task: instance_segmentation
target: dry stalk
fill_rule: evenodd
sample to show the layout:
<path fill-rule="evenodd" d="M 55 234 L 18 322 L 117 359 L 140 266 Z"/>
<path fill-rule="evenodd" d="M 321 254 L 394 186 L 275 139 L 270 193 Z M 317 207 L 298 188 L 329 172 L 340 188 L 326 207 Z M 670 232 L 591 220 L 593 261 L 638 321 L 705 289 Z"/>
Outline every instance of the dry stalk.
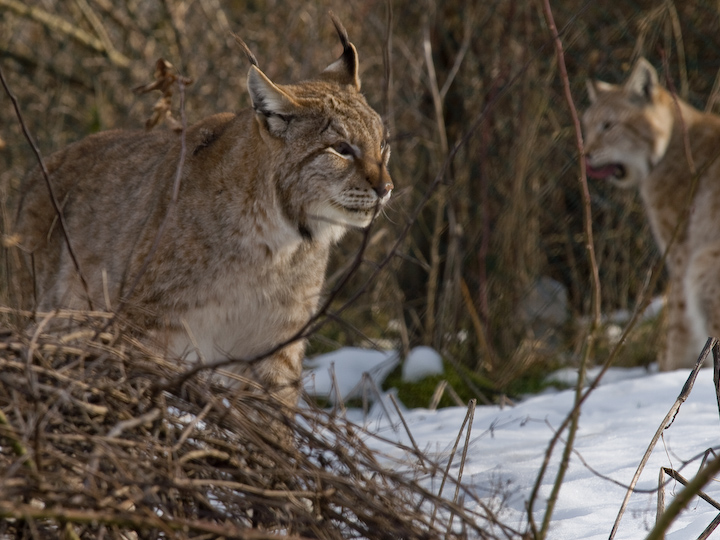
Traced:
<path fill-rule="evenodd" d="M 436 304 L 439 286 L 440 268 L 440 238 L 445 229 L 445 212 L 447 201 L 447 186 L 443 184 L 438 187 L 436 194 L 436 202 L 435 217 L 430 244 L 430 270 L 428 278 L 425 319 L 424 342 L 428 345 L 434 344 L 436 328 Z M 439 142 L 440 155 L 445 157 L 448 153 L 448 140 L 444 120 L 443 103 L 437 81 L 437 77 L 432 56 L 432 49 L 429 32 L 429 22 L 424 26 L 423 43 L 423 49 L 432 99 Z"/>
<path fill-rule="evenodd" d="M 423 454 L 420 450 L 414 438 L 398 404 L 397 400 L 393 394 L 389 394 L 392 403 L 397 413 L 400 418 L 403 425 L 417 456 L 419 457 L 421 466 L 425 470 L 427 470 Z"/>
<path fill-rule="evenodd" d="M 558 472 L 548 501 L 540 530 L 537 530 L 533 514 L 533 506 L 551 454 L 563 429 L 558 430 L 547 450 L 544 462 L 539 473 L 528 504 L 528 519 L 536 539 L 546 539 L 554 508 L 568 467 L 580 416 L 580 405 L 584 398 L 583 393 L 586 366 L 593 349 L 596 336 L 600 326 L 601 292 L 598 266 L 595 255 L 592 225 L 592 215 L 589 191 L 587 182 L 585 157 L 581 126 L 572 95 L 564 57 L 562 42 L 553 15 L 549 0 L 543 0 L 543 13 L 555 45 L 556 58 L 567 104 L 572 118 L 576 140 L 576 146 L 580 171 L 579 180 L 583 204 L 584 226 L 584 237 L 589 265 L 592 290 L 592 308 L 593 320 L 584 346 L 575 393 L 575 405 L 569 416 L 569 429 Z"/>
<path fill-rule="evenodd" d="M 125 65 L 120 67 L 126 67 L 129 65 L 129 61 L 120 53 L 116 49 L 112 43 L 108 33 L 99 17 L 95 13 L 87 0 L 75 0 L 75 2 L 78 6 L 87 20 L 92 26 L 108 56 L 116 59 L 123 59 L 119 61 Z"/>
<path fill-rule="evenodd" d="M 198 377 L 186 382 L 181 396 L 165 392 L 160 398 L 152 390 L 151 381 L 170 378 L 182 368 L 148 358 L 129 341 L 122 341 L 124 361 L 105 362 L 92 346 L 80 351 L 60 351 L 40 356 L 43 345 L 65 340 L 82 350 L 92 332 L 76 333 L 77 341 L 70 340 L 59 330 L 38 333 L 28 363 L 28 338 L 12 332 L 0 332 L 0 342 L 22 344 L 0 348 L 0 359 L 4 363 L 0 380 L 0 404 L 8 429 L 0 429 L 0 468 L 5 472 L 0 480 L 0 517 L 14 519 L 0 519 L 0 535 L 16 536 L 26 526 L 35 531 L 35 537 L 56 537 L 68 523 L 76 533 L 95 538 L 104 528 L 115 531 L 109 538 L 119 538 L 134 531 L 180 537 L 182 530 L 188 535 L 254 539 L 283 537 L 333 540 L 374 537 L 379 530 L 391 537 L 428 539 L 511 538 L 518 534 L 497 523 L 494 514 L 461 485 L 456 499 L 474 500 L 474 511 L 429 492 L 422 476 L 441 468 L 430 457 L 420 457 L 426 468 L 393 471 L 382 464 L 362 440 L 372 436 L 339 417 L 305 408 L 290 415 L 267 395 L 214 386 Z M 291 439 L 279 438 L 266 426 L 281 423 L 293 434 Z M 21 466 L 27 459 L 42 463 L 42 484 L 28 466 Z M 37 425 L 33 404 L 42 401 L 47 421 Z M 495 527 L 501 536 L 486 531 L 485 526 Z M 420 456 L 418 448 L 402 449 Z M 21 441 L 21 448 L 13 448 L 13 441 Z M 78 353 L 88 360 L 78 363 Z"/>
<path fill-rule="evenodd" d="M 28 143 L 31 147 L 35 156 L 46 184 L 51 201 L 69 254 L 87 297 L 88 305 L 91 311 L 93 308 L 89 293 L 88 285 L 80 266 L 79 261 L 74 251 L 60 204 L 53 189 L 49 173 L 41 154 L 26 125 L 16 97 L 10 89 L 5 78 L 2 68 L 0 68 L 0 82 L 13 105 L 17 119 L 20 124 L 23 134 Z M 5 2 L 10 2 L 15 3 L 15 0 L 0 0 L 0 3 Z"/>
<path fill-rule="evenodd" d="M 716 397 L 716 401 L 718 405 L 718 411 L 720 415 L 720 343 L 716 342 L 712 349 L 713 361 L 713 379 L 715 390 Z"/>
<path fill-rule="evenodd" d="M 430 403 L 428 407 L 429 410 L 433 411 L 437 409 L 437 407 L 448 384 L 447 380 L 441 380 L 437 385 L 431 397 Z"/>
<path fill-rule="evenodd" d="M 485 327 L 482 322 L 473 302 L 470 291 L 465 279 L 461 279 L 460 285 L 463 299 L 472 322 L 477 338 L 478 343 L 481 349 L 478 362 L 482 361 L 482 367 L 488 371 L 492 371 L 493 367 L 497 364 L 494 352 L 487 342 Z"/>
<path fill-rule="evenodd" d="M 661 480 L 660 485 L 664 484 L 662 476 L 666 475 L 682 484 L 684 486 L 688 485 L 689 481 L 676 471 L 666 467 L 661 467 Z M 718 510 L 720 510 L 720 503 L 712 498 L 702 491 L 698 491 L 697 496 Z M 704 459 L 700 469 L 702 470 L 706 464 Z M 663 492 L 660 489 L 659 494 Z M 661 515 L 663 512 L 659 512 Z"/>
<path fill-rule="evenodd" d="M 375 380 L 367 373 L 363 373 L 362 380 L 362 385 L 369 387 L 375 396 L 376 402 L 380 405 L 392 428 L 395 433 L 398 433 L 398 429 L 397 424 L 393 423 L 392 419 L 383 399 L 382 398 L 382 394 Z"/>
<path fill-rule="evenodd" d="M 339 403 L 340 410 L 344 417 L 346 413 L 343 396 L 341 395 L 339 383 L 336 376 L 335 365 L 333 362 L 330 367 L 330 371 L 332 383 L 332 387 L 335 393 L 335 403 L 337 407 Z"/>
<path fill-rule="evenodd" d="M 68 36 L 83 45 L 92 49 L 97 52 L 106 54 L 112 63 L 122 68 L 127 68 L 130 64 L 130 59 L 112 47 L 112 44 L 108 49 L 108 43 L 89 34 L 80 28 L 71 24 L 65 20 L 49 13 L 35 6 L 29 6 L 16 0 L 0 0 L 0 6 L 1 6 L 13 11 L 21 16 L 27 17 L 38 22 L 52 30 L 58 31 Z"/>
<path fill-rule="evenodd" d="M 473 399 L 468 403 L 469 413 L 468 428 L 466 433 L 466 437 L 458 473 L 456 488 L 452 502 L 457 503 L 460 491 L 462 476 L 469 446 L 472 427 L 477 400 Z M 448 524 L 448 534 L 452 523 L 453 519 L 452 515 Z"/>
<path fill-rule="evenodd" d="M 672 25 L 673 33 L 675 37 L 676 49 L 678 57 L 678 68 L 680 76 L 680 94 L 683 99 L 687 99 L 689 94 L 689 86 L 687 70 L 685 49 L 679 16 L 673 0 L 666 0 L 665 5 Z"/>
<path fill-rule="evenodd" d="M 21 440 L 17 438 L 16 431 L 13 426 L 9 423 L 5 414 L 0 409 L 0 436 L 2 436 L 9 439 L 12 448 L 16 455 L 21 458 L 25 458 L 22 462 L 33 471 L 36 471 L 37 467 L 32 459 L 28 454 L 27 449 Z"/>
<path fill-rule="evenodd" d="M 690 502 L 692 498 L 699 494 L 704 486 L 708 483 L 713 480 L 714 476 L 720 473 L 720 456 L 716 457 L 703 468 L 699 472 L 673 500 L 662 515 L 658 517 L 656 524 L 646 538 L 646 540 L 662 540 L 668 528 L 679 514 Z M 706 355 L 708 351 L 704 351 Z"/>
<path fill-rule="evenodd" d="M 442 496 L 445 483 L 448 477 L 451 466 L 464 429 L 469 420 L 471 423 L 474 415 L 476 400 L 472 399 L 468 404 L 468 410 L 459 431 L 452 449 L 448 457 L 448 461 L 446 465 L 440 487 L 438 491 L 438 497 Z M 437 509 L 434 509 L 432 515 L 431 523 L 434 523 Z M 471 428 L 471 425 L 468 426 L 468 432 Z"/>
<path fill-rule="evenodd" d="M 643 470 L 653 450 L 664 430 L 668 428 L 673 422 L 681 406 L 686 400 L 692 389 L 700 369 L 713 347 L 718 341 L 714 338 L 709 338 L 704 347 L 702 352 L 676 400 L 659 426 L 639 464 L 637 469 L 629 485 L 610 534 L 609 539 L 612 540 L 615 536 L 619 527 L 620 522 L 629 502 L 631 496 Z"/>

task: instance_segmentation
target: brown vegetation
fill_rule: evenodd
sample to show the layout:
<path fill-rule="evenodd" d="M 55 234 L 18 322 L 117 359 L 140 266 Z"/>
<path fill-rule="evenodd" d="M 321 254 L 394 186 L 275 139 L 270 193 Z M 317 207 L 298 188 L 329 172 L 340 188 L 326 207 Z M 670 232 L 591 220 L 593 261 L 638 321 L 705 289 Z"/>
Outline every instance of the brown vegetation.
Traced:
<path fill-rule="evenodd" d="M 67 2 L 0 0 L 0 65 L 43 155 L 92 132 L 112 128 L 142 129 L 153 110 L 152 97 L 139 97 L 131 90 L 148 82 L 159 57 L 196 82 L 185 90 L 185 113 L 190 122 L 213 113 L 249 106 L 245 80 L 249 65 L 231 33 L 241 35 L 271 79 L 281 82 L 312 77 L 315 67 L 339 55 L 327 11 L 331 8 L 344 23 L 360 53 L 364 93 L 383 115 L 392 135 L 391 175 L 397 187 L 385 216 L 366 238 L 359 234 L 345 241 L 328 276 L 328 290 L 345 281 L 348 267 L 358 270 L 337 296 L 311 343 L 316 350 L 346 344 L 434 345 L 447 358 L 486 377 L 500 392 L 529 369 L 576 360 L 588 326 L 580 322 L 592 312 L 591 268 L 586 253 L 574 131 L 549 33 L 539 3 L 510 1 L 434 2 L 182 0 L 76 0 Z M 202 376 L 162 390 L 157 383 L 175 377 L 178 367 L 148 356 L 111 327 L 105 328 L 103 315 L 73 314 L 87 319 L 88 334 L 44 333 L 43 317 L 14 316 L 31 333 L 10 331 L 0 335 L 0 427 L 4 489 L 0 496 L 0 533 L 22 537 L 120 537 L 128 531 L 142 531 L 141 538 L 270 537 L 279 532 L 317 538 L 368 537 L 442 537 L 452 516 L 457 537 L 513 537 L 488 510 L 472 514 L 423 490 L 416 475 L 435 475 L 434 468 L 390 475 L 355 435 L 350 424 L 314 413 L 305 423 L 287 423 L 301 445 L 288 447 L 269 442 L 249 418 L 275 410 L 263 397 L 234 395 L 216 388 L 211 398 Z M 706 1 L 678 2 L 657 0 L 609 6 L 602 3 L 553 2 L 555 20 L 563 43 L 572 98 L 582 108 L 587 76 L 617 81 L 639 54 L 648 57 L 684 98 L 699 108 L 717 109 L 719 40 L 717 5 Z M 663 280 L 647 279 L 658 257 L 638 199 L 603 184 L 590 186 L 602 312 L 630 308 L 663 290 Z M 12 207 L 20 177 L 36 162 L 8 101 L 0 109 L 0 190 L 3 234 L 11 233 Z M 542 276 L 550 276 L 567 288 L 573 325 L 539 329 L 520 310 Z M 180 117 L 177 102 L 163 100 L 153 117 Z M 642 342 L 656 348 L 658 329 L 643 330 Z M 654 350 L 636 353 L 642 363 L 653 359 Z M 11 283 L 4 252 L 2 283 Z M 368 243 L 359 266 L 355 256 L 362 242 Z M 435 523 L 427 521 L 433 507 L 439 509 Z M 641 298 L 647 282 L 657 284 Z"/>
<path fill-rule="evenodd" d="M 196 377 L 177 388 L 172 384 L 183 368 L 153 355 L 137 344 L 103 328 L 110 314 L 62 312 L 40 315 L 33 333 L 22 336 L 8 332 L 0 336 L 0 538 L 132 538 L 127 533 L 134 530 L 142 538 L 325 538 L 442 538 L 454 523 L 450 538 L 509 538 L 513 532 L 496 524 L 491 511 L 478 501 L 477 510 L 469 511 L 421 487 L 443 477 L 443 468 L 409 448 L 398 472 L 388 472 L 388 459 L 371 452 L 348 421 L 313 410 L 300 410 L 292 422 L 274 398 L 212 386 L 206 377 Z M 53 318 L 55 323 L 83 322 L 83 330 L 70 333 L 43 331 Z M 285 423 L 295 442 L 279 440 L 266 426 L 268 422 Z M 477 499 L 475 494 L 461 490 L 463 500 Z"/>
<path fill-rule="evenodd" d="M 539 347 L 526 319 L 518 316 L 519 307 L 541 276 L 550 276 L 567 287 L 573 318 L 590 312 L 589 268 L 585 254 L 573 130 L 556 69 L 552 43 L 541 12 L 533 2 L 414 3 L 410 2 L 293 3 L 204 0 L 196 2 L 147 0 L 117 6 L 104 0 L 53 3 L 0 0 L 0 55 L 11 87 L 16 91 L 32 132 L 45 155 L 97 129 L 141 127 L 150 115 L 151 99 L 136 96 L 131 89 L 147 82 L 157 59 L 163 57 L 196 83 L 186 91 L 188 120 L 249 105 L 244 83 L 249 63 L 231 35 L 234 31 L 248 43 L 268 76 L 282 82 L 310 77 L 317 64 L 339 54 L 327 46 L 335 40 L 327 11 L 332 8 L 345 24 L 360 51 L 363 87 L 368 99 L 385 117 L 392 134 L 391 170 L 397 189 L 383 225 L 373 231 L 366 265 L 354 281 L 354 288 L 363 287 L 375 264 L 395 249 L 390 262 L 324 336 L 338 345 L 388 338 L 405 346 L 424 342 L 496 381 L 500 388 L 547 355 L 557 358 L 558 348 Z M 665 56 L 679 94 L 698 106 L 713 105 L 718 37 L 711 24 L 718 16 L 714 3 L 647 2 L 614 7 L 558 2 L 554 14 L 565 45 L 571 90 L 577 103 L 585 104 L 584 83 L 588 75 L 616 81 L 640 53 L 656 61 Z M 602 285 L 602 311 L 633 308 L 657 254 L 637 199 L 606 186 L 591 185 L 596 248 Z M 0 136 L 7 144 L 0 154 L 0 178 L 5 199 L 12 199 L 19 179 L 34 160 L 8 107 L 0 111 Z M 358 246 L 358 237 L 348 240 L 329 277 L 331 287 Z M 412 219 L 410 230 L 397 247 L 394 240 Z M 572 345 L 563 334 L 564 349 L 572 353 Z"/>

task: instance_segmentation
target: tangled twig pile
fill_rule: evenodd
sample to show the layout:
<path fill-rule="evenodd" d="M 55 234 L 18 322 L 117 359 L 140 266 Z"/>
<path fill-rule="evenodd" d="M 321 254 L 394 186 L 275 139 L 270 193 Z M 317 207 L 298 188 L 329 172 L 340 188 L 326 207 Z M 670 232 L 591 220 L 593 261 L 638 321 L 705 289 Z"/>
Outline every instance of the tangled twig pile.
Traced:
<path fill-rule="evenodd" d="M 409 465 L 404 473 L 389 470 L 363 442 L 355 425 L 313 409 L 300 409 L 290 419 L 268 396 L 235 391 L 195 377 L 173 393 L 159 389 L 183 368 L 153 355 L 138 343 L 118 332 L 104 330 L 109 315 L 100 313 L 59 312 L 29 319 L 23 314 L 24 331 L 6 329 L 0 337 L 0 538 L 279 538 L 497 538 L 487 527 L 509 536 L 487 510 L 471 511 L 431 494 L 418 479 L 419 470 Z M 278 425 L 293 437 L 278 437 L 270 425 Z"/>

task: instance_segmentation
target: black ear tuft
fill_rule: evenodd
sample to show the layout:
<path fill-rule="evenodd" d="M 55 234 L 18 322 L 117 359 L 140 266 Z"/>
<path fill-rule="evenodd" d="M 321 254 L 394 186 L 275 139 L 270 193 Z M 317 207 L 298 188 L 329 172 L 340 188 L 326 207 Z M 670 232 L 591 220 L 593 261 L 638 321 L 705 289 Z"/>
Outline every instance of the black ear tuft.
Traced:
<path fill-rule="evenodd" d="M 330 16 L 337 32 L 343 48 L 342 54 L 340 58 L 325 69 L 323 73 L 343 84 L 352 85 L 358 90 L 360 89 L 360 80 L 358 74 L 358 59 L 357 52 L 353 44 L 349 40 L 348 35 L 346 30 L 338 18 L 330 11 Z"/>
<path fill-rule="evenodd" d="M 231 34 L 235 40 L 241 47 L 247 58 L 254 67 L 259 67 L 258 62 L 255 56 L 244 41 L 244 40 L 234 33 Z"/>
<path fill-rule="evenodd" d="M 348 34 L 345 28 L 341 22 L 332 11 L 329 14 L 337 32 L 342 45 L 345 52 L 350 46 Z"/>

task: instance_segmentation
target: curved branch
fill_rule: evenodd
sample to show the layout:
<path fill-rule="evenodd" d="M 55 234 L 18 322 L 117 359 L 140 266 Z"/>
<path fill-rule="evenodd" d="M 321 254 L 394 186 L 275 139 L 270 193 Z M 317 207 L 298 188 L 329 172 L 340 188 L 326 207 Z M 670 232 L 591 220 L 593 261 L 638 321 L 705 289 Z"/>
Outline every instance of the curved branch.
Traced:
<path fill-rule="evenodd" d="M 63 33 L 83 45 L 107 56 L 111 62 L 119 67 L 126 68 L 130 65 L 130 59 L 110 46 L 107 46 L 102 40 L 95 37 L 68 22 L 62 18 L 34 6 L 28 6 L 16 0 L 0 0 L 0 6 L 1 6 L 13 11 L 17 14 L 31 19 L 36 21 L 50 29 Z"/>

